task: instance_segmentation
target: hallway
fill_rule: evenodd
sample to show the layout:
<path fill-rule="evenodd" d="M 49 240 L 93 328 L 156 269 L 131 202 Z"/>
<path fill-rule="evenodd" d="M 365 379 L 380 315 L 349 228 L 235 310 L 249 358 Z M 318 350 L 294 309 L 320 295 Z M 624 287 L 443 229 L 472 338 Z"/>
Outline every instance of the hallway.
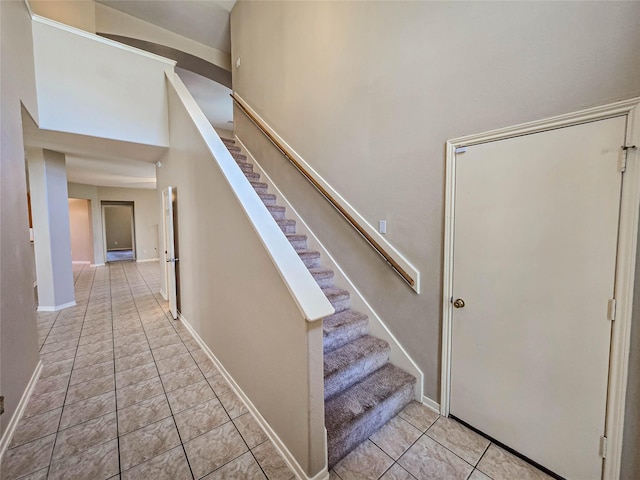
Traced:
<path fill-rule="evenodd" d="M 2 462 L 1 479 L 188 479 L 267 479 L 287 480 L 295 477 L 268 438 L 181 322 L 169 320 L 168 305 L 159 294 L 159 264 L 123 262 L 97 268 L 74 264 L 74 274 L 77 306 L 57 312 L 38 312 L 38 332 L 43 371 Z M 330 480 L 398 479 L 413 480 L 417 478 L 475 480 L 546 479 L 550 478 L 455 422 L 442 417 L 415 401 L 331 470 Z"/>

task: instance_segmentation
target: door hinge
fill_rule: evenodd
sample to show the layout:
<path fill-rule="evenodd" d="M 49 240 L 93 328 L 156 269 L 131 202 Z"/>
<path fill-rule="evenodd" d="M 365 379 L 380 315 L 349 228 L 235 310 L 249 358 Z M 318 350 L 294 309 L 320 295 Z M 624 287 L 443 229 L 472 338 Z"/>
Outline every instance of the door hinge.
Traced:
<path fill-rule="evenodd" d="M 607 450 L 607 437 L 601 435 L 600 440 L 599 453 L 602 458 L 606 458 Z"/>
<path fill-rule="evenodd" d="M 616 299 L 610 299 L 608 300 L 607 311 L 607 319 L 612 321 L 615 320 L 616 312 Z"/>
<path fill-rule="evenodd" d="M 637 149 L 636 145 L 625 146 L 623 145 L 620 152 L 618 164 L 618 171 L 621 172 L 625 172 L 626 170 L 628 155 L 628 151 Z"/>

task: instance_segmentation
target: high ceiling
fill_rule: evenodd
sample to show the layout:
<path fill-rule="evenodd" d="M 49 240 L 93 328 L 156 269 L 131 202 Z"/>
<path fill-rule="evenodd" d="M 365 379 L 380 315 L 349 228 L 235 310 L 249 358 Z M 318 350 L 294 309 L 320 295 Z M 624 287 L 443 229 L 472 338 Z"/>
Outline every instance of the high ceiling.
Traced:
<path fill-rule="evenodd" d="M 229 20 L 229 14 L 234 5 L 236 0 L 97 0 L 97 2 L 151 23 L 206 45 L 210 46 L 227 53 L 231 51 Z"/>

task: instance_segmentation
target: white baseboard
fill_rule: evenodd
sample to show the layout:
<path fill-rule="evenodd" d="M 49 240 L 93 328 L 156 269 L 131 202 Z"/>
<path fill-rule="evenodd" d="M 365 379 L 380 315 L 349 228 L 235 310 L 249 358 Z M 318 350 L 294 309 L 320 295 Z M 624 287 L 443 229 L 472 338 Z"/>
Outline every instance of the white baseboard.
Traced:
<path fill-rule="evenodd" d="M 101 267 L 105 266 L 105 263 L 101 263 L 97 264 L 90 264 L 90 267 Z"/>
<path fill-rule="evenodd" d="M 154 262 L 158 262 L 159 260 L 159 258 L 154 258 L 150 259 L 136 260 L 137 263 Z"/>
<path fill-rule="evenodd" d="M 440 410 L 440 404 L 437 402 L 429 398 L 430 397 L 423 396 L 422 399 L 422 403 L 429 408 L 435 412 L 439 414 L 441 413 Z"/>
<path fill-rule="evenodd" d="M 181 313 L 178 314 L 179 319 L 187 329 L 194 339 L 220 371 L 225 379 L 229 384 L 231 388 L 239 397 L 269 438 L 278 452 L 280 453 L 289 467 L 295 474 L 297 478 L 305 480 L 329 480 L 329 474 L 327 466 L 317 474 L 310 478 L 286 446 L 253 404 L 247 396 L 237 384 L 229 373 Z"/>
<path fill-rule="evenodd" d="M 64 304 L 53 306 L 38 306 L 37 311 L 44 312 L 49 312 L 58 311 L 67 308 L 71 307 L 76 306 L 76 302 L 72 301 Z"/>
<path fill-rule="evenodd" d="M 32 394 L 36 384 L 40 376 L 43 366 L 41 361 L 39 360 L 28 384 L 13 415 L 10 420 L 5 431 L 0 440 L 0 459 L 2 458 L 7 448 L 11 441 L 16 428 L 23 415 L 29 400 Z"/>
<path fill-rule="evenodd" d="M 72 264 L 78 264 L 91 265 L 91 262 L 89 261 L 72 261 Z"/>

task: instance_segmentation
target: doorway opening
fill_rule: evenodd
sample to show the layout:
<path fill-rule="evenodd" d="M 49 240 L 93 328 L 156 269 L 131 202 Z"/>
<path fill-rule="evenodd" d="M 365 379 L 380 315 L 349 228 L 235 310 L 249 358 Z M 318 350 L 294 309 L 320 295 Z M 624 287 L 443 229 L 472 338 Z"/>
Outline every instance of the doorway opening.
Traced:
<path fill-rule="evenodd" d="M 103 229 L 106 262 L 131 261 L 136 261 L 135 237 L 134 202 L 112 202 L 102 201 L 102 207 Z"/>

